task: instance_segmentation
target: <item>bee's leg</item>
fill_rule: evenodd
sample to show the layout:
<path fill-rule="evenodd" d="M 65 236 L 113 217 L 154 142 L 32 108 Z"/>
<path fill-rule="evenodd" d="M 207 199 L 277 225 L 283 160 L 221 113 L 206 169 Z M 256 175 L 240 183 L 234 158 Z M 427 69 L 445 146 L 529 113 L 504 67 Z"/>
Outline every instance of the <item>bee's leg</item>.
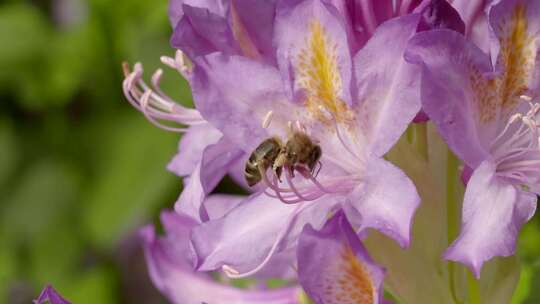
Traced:
<path fill-rule="evenodd" d="M 307 166 L 303 165 L 297 165 L 296 167 L 295 165 L 295 170 L 301 174 L 304 178 L 309 179 L 312 175 L 311 171 Z"/>
<path fill-rule="evenodd" d="M 295 168 L 294 164 L 293 166 L 287 166 L 287 169 L 291 177 L 294 178 L 295 176 L 294 174 Z"/>
<path fill-rule="evenodd" d="M 277 176 L 278 180 L 281 184 L 282 180 L 281 179 L 282 168 L 280 165 L 279 167 L 275 167 L 274 170 L 275 175 Z"/>
<path fill-rule="evenodd" d="M 318 161 L 318 168 L 314 176 L 316 178 L 321 170 L 322 168 L 322 162 L 320 161 Z"/>

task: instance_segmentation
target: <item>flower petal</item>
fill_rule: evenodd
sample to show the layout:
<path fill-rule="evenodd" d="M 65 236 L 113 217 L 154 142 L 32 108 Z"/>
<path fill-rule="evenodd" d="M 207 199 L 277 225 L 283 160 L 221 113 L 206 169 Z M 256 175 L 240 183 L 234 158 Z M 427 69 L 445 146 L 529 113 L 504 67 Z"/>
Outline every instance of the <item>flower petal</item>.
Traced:
<path fill-rule="evenodd" d="M 319 232 L 309 225 L 304 228 L 299 238 L 298 251 L 298 274 L 300 283 L 306 292 L 316 304 L 361 303 L 372 304 L 381 303 L 383 295 L 383 288 L 384 269 L 373 262 L 350 225 L 343 212 L 339 211 L 324 226 Z"/>
<path fill-rule="evenodd" d="M 184 189 L 175 205 L 175 210 L 180 213 L 186 214 L 200 221 L 204 221 L 208 219 L 207 213 L 202 204 L 205 198 L 216 186 L 232 167 L 243 155 L 243 151 L 237 149 L 234 145 L 224 138 L 221 138 L 218 142 L 205 148 L 202 157 L 201 162 L 196 166 L 194 171 L 186 182 Z"/>
<path fill-rule="evenodd" d="M 493 64 L 501 72 L 502 84 L 500 89 L 501 101 L 506 115 L 512 115 L 520 102 L 520 96 L 527 93 L 527 89 L 538 89 L 538 73 L 537 53 L 539 48 L 537 41 L 540 34 L 540 2 L 523 0 L 505 0 L 493 5 L 489 11 L 489 22 L 491 30 L 491 56 Z"/>
<path fill-rule="evenodd" d="M 490 95 L 481 95 L 486 99 L 477 99 L 473 87 L 483 94 L 490 94 L 489 81 L 484 82 L 485 75 L 491 71 L 491 66 L 488 56 L 482 53 L 478 48 L 466 41 L 462 35 L 454 31 L 446 30 L 434 30 L 417 34 L 410 42 L 406 52 L 405 57 L 408 61 L 422 66 L 422 101 L 424 110 L 437 126 L 442 136 L 455 153 L 468 165 L 473 168 L 477 167 L 487 156 L 487 150 L 491 136 L 482 124 L 477 124 L 481 110 L 495 110 L 491 104 L 481 102 L 488 99 Z"/>
<path fill-rule="evenodd" d="M 354 59 L 355 74 L 358 85 L 358 94 L 356 99 L 359 103 L 358 120 L 361 125 L 360 129 L 365 130 L 366 136 L 374 154 L 380 156 L 387 152 L 396 142 L 420 109 L 420 101 L 418 71 L 418 67 L 407 63 L 403 59 L 403 54 L 408 41 L 416 32 L 420 18 L 418 14 L 408 16 L 390 20 L 378 27 L 374 35 L 368 42 L 365 47 L 358 52 Z M 389 43 L 393 47 L 388 47 Z"/>
<path fill-rule="evenodd" d="M 462 34 L 465 34 L 465 24 L 456 10 L 445 0 L 432 0 L 423 2 L 418 8 L 422 16 L 422 23 L 421 21 L 422 28 L 428 29 L 448 29 L 453 30 Z"/>
<path fill-rule="evenodd" d="M 351 57 L 350 48 L 347 37 L 346 26 L 341 18 L 339 11 L 332 5 L 320 0 L 304 0 L 291 2 L 284 1 L 277 7 L 274 40 L 277 47 L 277 55 L 278 65 L 289 97 L 307 98 L 309 104 L 312 99 L 325 104 L 329 111 L 333 111 L 331 103 L 344 102 L 351 105 Z"/>
<path fill-rule="evenodd" d="M 280 252 L 295 245 L 302 228 L 307 222 L 319 228 L 326 220 L 328 214 L 335 204 L 328 200 L 303 203 L 292 205 L 283 204 L 279 199 L 270 198 L 262 192 L 251 196 L 222 218 L 209 221 L 194 229 L 192 235 L 192 243 L 198 257 L 198 270 L 214 270 L 226 265 L 242 273 L 250 271 L 258 266 L 271 255 L 272 247 L 277 246 L 274 251 Z"/>
<path fill-rule="evenodd" d="M 179 143 L 179 151 L 169 163 L 167 169 L 181 177 L 189 175 L 194 172 L 197 165 L 201 160 L 204 150 L 208 146 L 217 143 L 222 136 L 221 132 L 220 132 L 209 124 L 202 124 L 200 125 L 196 125 L 189 127 L 188 131 L 183 135 Z"/>
<path fill-rule="evenodd" d="M 487 160 L 481 164 L 474 172 L 467 186 L 463 205 L 462 226 L 460 236 L 449 248 L 445 254 L 446 259 L 463 263 L 469 267 L 476 277 L 480 277 L 480 271 L 484 262 L 496 256 L 509 256 L 515 254 L 516 237 L 522 225 L 530 219 L 536 210 L 536 196 L 519 190 L 515 187 L 496 176 L 496 166 Z"/>
<path fill-rule="evenodd" d="M 348 205 L 345 209 L 349 218 L 354 226 L 360 231 L 366 228 L 373 228 L 387 235 L 397 241 L 401 247 L 408 247 L 410 242 L 411 226 L 412 219 L 420 203 L 420 198 L 412 181 L 399 169 L 387 161 L 380 159 L 370 160 L 367 170 L 364 183 L 355 188 L 349 196 Z"/>
<path fill-rule="evenodd" d="M 204 118 L 221 131 L 226 137 L 240 148 L 250 154 L 260 142 L 269 137 L 268 132 L 272 130 L 272 135 L 286 135 L 287 121 L 294 121 L 295 113 L 294 105 L 288 102 L 282 90 L 282 84 L 278 69 L 246 58 L 235 56 L 229 56 L 215 53 L 196 60 L 196 66 L 191 83 L 196 106 Z M 274 115 L 269 130 L 262 127 L 262 122 L 269 111 L 273 111 Z M 272 128 L 276 126 L 282 126 L 281 134 Z"/>
<path fill-rule="evenodd" d="M 153 226 L 143 227 L 140 232 L 151 279 L 156 287 L 174 304 L 196 304 L 205 303 L 228 304 L 254 304 L 259 303 L 288 304 L 298 303 L 299 291 L 296 287 L 282 288 L 275 290 L 244 290 L 217 283 L 207 274 L 194 271 L 190 266 L 186 256 L 179 248 L 189 248 L 189 233 L 194 224 L 190 218 L 172 212 L 162 213 L 162 219 L 167 231 L 167 236 L 163 238 L 157 238 Z"/>
<path fill-rule="evenodd" d="M 207 9 L 213 13 L 221 16 L 225 16 L 226 10 L 221 0 L 170 0 L 168 7 L 168 13 L 170 22 L 173 28 L 175 27 L 178 22 L 182 17 L 184 13 L 183 5 L 185 4 L 193 7 L 197 7 Z"/>
<path fill-rule="evenodd" d="M 183 15 L 176 25 L 170 42 L 172 46 L 185 52 L 191 59 L 218 51 L 230 54 L 236 54 L 241 52 L 234 38 L 232 30 L 226 18 L 213 12 L 207 8 L 187 5 L 183 5 Z"/>
<path fill-rule="evenodd" d="M 231 1 L 233 32 L 243 51 L 244 55 L 253 58 L 261 56 L 271 62 L 275 61 L 275 52 L 272 41 L 275 12 L 276 0 L 263 1 L 255 0 L 238 0 Z"/>
<path fill-rule="evenodd" d="M 72 303 L 68 301 L 63 298 L 51 285 L 47 285 L 42 291 L 38 298 L 32 302 L 35 304 L 43 304 L 47 303 L 54 304 L 70 304 Z"/>

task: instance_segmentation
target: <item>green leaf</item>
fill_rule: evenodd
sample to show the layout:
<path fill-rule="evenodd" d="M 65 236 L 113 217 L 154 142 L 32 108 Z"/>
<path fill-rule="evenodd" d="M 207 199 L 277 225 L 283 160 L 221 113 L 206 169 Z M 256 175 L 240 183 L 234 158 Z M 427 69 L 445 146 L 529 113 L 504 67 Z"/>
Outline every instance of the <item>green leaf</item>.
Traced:
<path fill-rule="evenodd" d="M 3 212 L 0 216 L 0 226 L 8 238 L 19 243 L 29 244 L 36 240 L 39 236 L 45 234 L 57 224 L 69 217 L 71 208 L 75 202 L 79 191 L 78 176 L 71 168 L 57 162 L 49 161 L 42 161 L 28 168 L 19 180 L 12 192 L 6 199 Z"/>
<path fill-rule="evenodd" d="M 60 289 L 59 291 L 65 298 L 73 303 L 80 304 L 111 304 L 118 303 L 118 298 L 117 291 L 119 287 L 112 272 L 102 267 L 101 267 L 91 269 L 86 272 L 81 272 L 74 278 L 70 284 L 66 284 L 64 288 Z"/>
<path fill-rule="evenodd" d="M 180 180 L 165 170 L 166 165 L 176 151 L 177 136 L 151 126 L 144 118 L 133 111 L 132 115 L 115 119 L 113 123 L 104 126 L 104 132 L 96 144 L 100 146 L 99 166 L 95 169 L 97 175 L 92 184 L 88 185 L 87 194 L 83 204 L 84 208 L 83 212 L 85 229 L 94 243 L 101 247 L 109 248 L 119 240 L 123 235 L 150 220 L 149 215 L 159 207 L 165 204 L 172 207 L 174 201 L 165 201 L 171 197 L 171 193 L 177 194 L 180 189 Z"/>
<path fill-rule="evenodd" d="M 484 264 L 481 275 L 480 284 L 480 293 L 481 303 L 500 304 L 505 304 L 510 303 L 520 277 L 520 267 L 519 260 L 515 255 L 507 258 L 495 258 Z"/>
<path fill-rule="evenodd" d="M 12 123 L 9 120 L 0 118 L 0 147 L 2 147 L 2 151 L 0 154 L 0 189 L 4 186 L 12 174 L 16 166 L 18 159 L 18 144 Z"/>

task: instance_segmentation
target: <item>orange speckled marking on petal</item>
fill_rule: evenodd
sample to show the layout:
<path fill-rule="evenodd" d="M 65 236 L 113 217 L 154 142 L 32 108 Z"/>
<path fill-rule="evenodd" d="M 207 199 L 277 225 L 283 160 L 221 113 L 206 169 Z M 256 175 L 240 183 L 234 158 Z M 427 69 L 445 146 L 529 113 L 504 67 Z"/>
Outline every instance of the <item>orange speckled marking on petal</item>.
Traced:
<path fill-rule="evenodd" d="M 528 27 L 528 23 L 525 6 L 520 4 L 516 6 L 510 20 L 501 24 L 502 37 L 499 37 L 501 46 L 499 58 L 499 62 L 505 70 L 500 82 L 500 91 L 503 107 L 514 107 L 519 101 L 519 96 L 526 92 L 529 78 L 535 62 L 535 51 L 534 40 L 529 35 L 527 31 Z"/>
<path fill-rule="evenodd" d="M 497 116 L 498 108 L 508 112 L 512 111 L 520 101 L 520 96 L 527 92 L 528 88 L 528 84 L 534 67 L 536 56 L 536 48 L 533 37 L 528 34 L 528 22 L 526 14 L 526 7 L 522 4 L 518 4 L 509 18 L 502 21 L 499 25 L 500 37 L 499 35 L 500 49 L 497 63 L 503 70 L 501 75 L 492 80 L 486 80 L 473 71 L 471 74 L 471 82 L 475 91 L 479 109 L 480 121 L 485 123 L 493 120 Z"/>
<path fill-rule="evenodd" d="M 325 304 L 371 304 L 375 303 L 376 295 L 376 289 L 368 271 L 364 265 L 358 260 L 351 248 L 347 246 L 343 250 L 339 259 L 330 267 L 326 269 L 322 275 L 323 284 L 322 288 L 323 292 L 323 300 Z"/>
<path fill-rule="evenodd" d="M 307 39 L 306 46 L 299 54 L 297 68 L 299 86 L 306 90 L 306 105 L 308 109 L 315 117 L 324 122 L 328 120 L 320 111 L 319 106 L 323 106 L 326 110 L 336 117 L 337 121 L 345 121 L 350 120 L 353 114 L 348 108 L 346 104 L 340 97 L 343 86 L 338 64 L 337 51 L 337 45 L 329 39 L 323 27 L 319 21 L 313 20 L 309 26 L 309 38 Z"/>
<path fill-rule="evenodd" d="M 481 122 L 486 123 L 494 119 L 497 115 L 498 110 L 500 106 L 500 98 L 498 95 L 498 83 L 496 79 L 487 79 L 475 68 L 471 66 L 470 73 L 470 79 L 473 89 L 478 109 L 477 113 Z"/>

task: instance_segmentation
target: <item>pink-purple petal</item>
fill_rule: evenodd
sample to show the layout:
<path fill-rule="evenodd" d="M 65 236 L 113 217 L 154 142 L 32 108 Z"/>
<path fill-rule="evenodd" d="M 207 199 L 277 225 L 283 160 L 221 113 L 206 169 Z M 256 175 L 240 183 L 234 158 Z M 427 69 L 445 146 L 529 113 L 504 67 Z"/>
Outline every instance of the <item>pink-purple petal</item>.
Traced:
<path fill-rule="evenodd" d="M 238 159 L 242 158 L 244 153 L 233 144 L 224 138 L 222 138 L 216 143 L 208 146 L 204 149 L 200 163 L 196 165 L 195 169 L 189 177 L 184 179 L 184 189 L 175 205 L 175 210 L 180 213 L 186 214 L 197 220 L 202 221 L 208 220 L 208 215 L 206 210 L 204 209 L 203 202 L 206 196 L 216 187 L 219 182 L 228 172 Z"/>
<path fill-rule="evenodd" d="M 316 304 L 365 303 L 375 304 L 380 303 L 383 297 L 383 282 L 385 270 L 371 259 L 342 211 L 339 211 L 327 222 L 321 230 L 317 230 L 310 226 L 306 226 L 300 236 L 297 252 L 298 260 L 298 273 L 299 281 L 306 292 Z"/>
<path fill-rule="evenodd" d="M 437 126 L 440 133 L 452 150 L 468 165 L 474 168 L 487 157 L 490 128 L 477 124 L 477 110 L 471 82 L 471 68 L 477 69 L 482 77 L 486 77 L 491 70 L 491 65 L 487 55 L 466 40 L 464 36 L 454 31 L 446 30 L 434 30 L 417 34 L 409 43 L 405 57 L 409 62 L 418 64 L 423 68 L 421 94 L 423 109 Z"/>
<path fill-rule="evenodd" d="M 270 256 L 273 248 L 275 253 L 294 247 L 298 237 L 304 225 L 308 223 L 316 227 L 321 227 L 326 220 L 329 212 L 333 209 L 335 204 L 331 200 L 310 202 L 294 205 L 284 204 L 277 199 L 269 197 L 262 192 L 251 196 L 222 218 L 209 221 L 194 229 L 192 235 L 192 243 L 198 258 L 198 269 L 203 271 L 219 269 L 226 265 L 242 273 L 250 271 L 257 267 Z"/>
<path fill-rule="evenodd" d="M 355 99 L 359 107 L 358 116 L 360 127 L 366 134 L 372 153 L 378 156 L 385 154 L 395 143 L 403 133 L 409 124 L 420 110 L 420 102 L 418 68 L 404 61 L 403 56 L 408 41 L 416 32 L 420 18 L 419 14 L 415 14 L 391 20 L 379 26 L 373 37 L 368 42 L 357 54 L 354 59 L 355 76 L 358 84 L 358 93 Z M 388 47 L 389 43 L 393 47 Z"/>
<path fill-rule="evenodd" d="M 414 185 L 410 179 L 399 169 L 390 163 L 381 159 L 374 159 L 369 162 L 363 182 L 352 191 L 348 196 L 348 205 L 345 209 L 349 218 L 354 226 L 360 231 L 369 228 L 373 228 L 383 233 L 397 241 L 403 247 L 408 247 L 410 242 L 412 222 L 414 214 L 420 203 L 420 198 Z"/>
<path fill-rule="evenodd" d="M 274 118 L 271 127 L 279 125 L 283 126 L 285 130 L 288 121 L 294 117 L 294 110 L 291 103 L 287 99 L 282 89 L 282 84 L 279 72 L 276 68 L 250 59 L 238 56 L 228 56 L 223 54 L 215 53 L 196 60 L 197 65 L 194 71 L 192 82 L 192 89 L 195 103 L 202 116 L 222 132 L 229 140 L 248 153 L 252 152 L 257 145 L 269 136 L 268 131 L 262 127 L 262 122 L 268 111 L 274 111 Z M 281 134 L 274 133 L 271 135 L 285 135 L 285 131 Z"/>
<path fill-rule="evenodd" d="M 351 95 L 351 84 L 352 74 L 351 49 L 348 42 L 346 27 L 346 22 L 341 19 L 341 15 L 335 6 L 321 0 L 304 0 L 300 1 L 282 2 L 277 8 L 274 38 L 277 49 L 277 61 L 288 95 L 291 99 L 304 96 L 304 90 L 299 80 L 304 69 L 300 59 L 302 53 L 311 51 L 309 43 L 314 30 L 317 26 L 321 26 L 325 39 L 326 47 L 330 48 L 334 53 L 324 55 L 335 56 L 338 63 L 338 71 L 342 88 L 338 97 L 348 104 L 352 104 Z"/>
<path fill-rule="evenodd" d="M 182 177 L 190 175 L 194 172 L 196 167 L 201 160 L 203 153 L 207 146 L 217 143 L 222 136 L 222 133 L 209 124 L 203 124 L 199 125 L 191 126 L 188 130 L 182 137 L 179 143 L 178 153 L 172 159 L 167 166 L 168 170 Z"/>
<path fill-rule="evenodd" d="M 496 256 L 509 256 L 515 254 L 516 238 L 521 226 L 531 218 L 536 208 L 536 196 L 518 189 L 513 185 L 496 176 L 496 166 L 489 161 L 485 161 L 475 170 L 467 186 L 463 205 L 462 226 L 459 237 L 449 248 L 445 254 L 446 259 L 460 262 L 468 266 L 477 278 L 479 277 L 483 263 Z"/>
<path fill-rule="evenodd" d="M 241 290 L 216 282 L 207 274 L 193 271 L 189 258 L 189 233 L 195 224 L 192 219 L 173 212 L 164 212 L 161 217 L 166 230 L 166 236 L 158 239 L 152 226 L 143 227 L 140 232 L 151 279 L 156 287 L 174 304 L 199 304 L 204 303 L 227 304 L 254 304 L 258 303 L 265 304 L 299 304 L 299 289 L 295 287 L 288 287 L 275 290 Z"/>

